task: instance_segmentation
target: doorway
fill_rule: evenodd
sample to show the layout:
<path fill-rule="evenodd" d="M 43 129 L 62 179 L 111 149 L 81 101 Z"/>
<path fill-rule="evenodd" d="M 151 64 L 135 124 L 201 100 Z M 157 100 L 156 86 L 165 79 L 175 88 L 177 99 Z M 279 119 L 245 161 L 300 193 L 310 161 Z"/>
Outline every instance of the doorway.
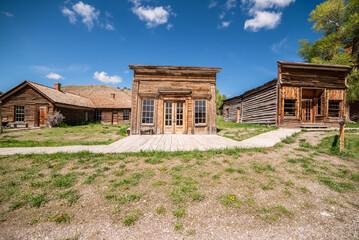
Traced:
<path fill-rule="evenodd" d="M 38 119 L 39 117 L 38 122 L 40 127 L 46 126 L 47 115 L 48 107 L 46 106 L 39 106 L 38 109 Z"/>
<path fill-rule="evenodd" d="M 184 131 L 184 102 L 180 101 L 167 101 L 165 102 L 164 103 L 164 132 L 165 134 L 178 133 L 183 133 Z"/>
<path fill-rule="evenodd" d="M 308 123 L 312 123 L 313 121 L 313 103 L 311 99 L 309 100 L 302 100 L 302 122 Z"/>

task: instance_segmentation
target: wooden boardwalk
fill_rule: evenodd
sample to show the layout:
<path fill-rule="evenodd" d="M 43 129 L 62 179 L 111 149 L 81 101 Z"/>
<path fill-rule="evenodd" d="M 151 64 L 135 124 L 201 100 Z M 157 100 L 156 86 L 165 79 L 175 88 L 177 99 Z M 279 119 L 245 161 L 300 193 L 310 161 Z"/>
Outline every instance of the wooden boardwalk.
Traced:
<path fill-rule="evenodd" d="M 45 153 L 68 152 L 73 152 L 88 151 L 96 153 L 119 153 L 128 152 L 151 151 L 186 151 L 197 150 L 204 151 L 212 149 L 221 149 L 238 147 L 241 148 L 271 147 L 285 138 L 295 133 L 300 131 L 300 129 L 287 129 L 284 128 L 269 132 L 241 141 L 240 142 L 216 135 L 184 135 L 180 134 L 148 135 L 133 135 L 120 140 L 108 145 L 84 146 L 43 147 L 19 148 L 0 148 L 0 155 L 26 154 L 35 153 Z"/>

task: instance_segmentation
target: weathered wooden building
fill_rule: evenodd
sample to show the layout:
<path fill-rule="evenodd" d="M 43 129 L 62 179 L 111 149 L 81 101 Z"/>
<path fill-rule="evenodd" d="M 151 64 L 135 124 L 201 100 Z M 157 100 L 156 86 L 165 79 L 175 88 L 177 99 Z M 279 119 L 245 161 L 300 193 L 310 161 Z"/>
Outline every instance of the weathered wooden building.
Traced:
<path fill-rule="evenodd" d="M 125 99 L 116 100 L 115 95 L 110 96 L 103 95 L 101 99 L 97 98 L 93 99 L 69 92 L 63 90 L 60 83 L 55 83 L 55 87 L 51 88 L 43 85 L 28 81 L 25 81 L 7 92 L 0 97 L 1 103 L 1 118 L 2 122 L 8 122 L 9 126 L 20 127 L 33 127 L 46 126 L 47 115 L 55 110 L 60 111 L 65 118 L 65 122 L 71 123 L 86 122 L 92 122 L 97 121 L 110 124 L 125 123 L 129 123 L 131 94 L 127 94 Z M 124 113 L 126 109 L 128 113 L 126 119 Z M 81 94 L 87 94 L 84 89 Z M 109 120 L 105 117 L 110 114 Z M 106 115 L 107 111 L 111 113 Z M 122 114 L 118 113 L 122 110 Z M 106 102 L 103 101 L 106 97 Z"/>
<path fill-rule="evenodd" d="M 339 120 L 344 117 L 346 101 L 347 80 L 346 76 L 352 67 L 346 66 L 290 62 L 278 61 L 278 78 L 236 97 L 225 100 L 223 104 L 224 115 L 223 117 L 225 121 L 254 123 L 259 124 L 274 124 L 285 127 L 338 126 Z"/>
<path fill-rule="evenodd" d="M 103 85 L 70 85 L 62 87 L 63 91 L 71 93 L 90 99 L 94 105 L 95 109 L 95 121 L 100 122 L 104 124 L 123 124 L 130 123 L 131 107 L 131 97 L 132 93 L 130 89 L 117 89 L 119 88 Z"/>
<path fill-rule="evenodd" d="M 169 66 L 129 65 L 130 69 L 134 70 L 132 98 L 131 134 L 161 134 L 172 133 L 195 134 L 216 134 L 216 74 L 220 72 L 221 68 L 197 67 Z"/>

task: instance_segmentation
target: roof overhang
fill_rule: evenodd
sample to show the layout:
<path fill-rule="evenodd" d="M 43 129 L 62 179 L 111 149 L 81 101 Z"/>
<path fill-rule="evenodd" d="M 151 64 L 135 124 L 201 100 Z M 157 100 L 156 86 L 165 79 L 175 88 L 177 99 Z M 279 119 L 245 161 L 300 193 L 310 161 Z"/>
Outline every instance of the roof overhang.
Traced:
<path fill-rule="evenodd" d="M 131 70 L 135 70 L 154 71 L 184 71 L 199 72 L 214 73 L 218 73 L 223 69 L 221 68 L 209 67 L 205 67 L 185 66 L 165 66 L 147 65 L 128 65 Z"/>
<path fill-rule="evenodd" d="M 335 71 L 339 71 L 348 72 L 353 68 L 350 66 L 344 65 L 340 65 L 320 64 L 306 63 L 298 62 L 294 62 L 278 61 L 277 63 L 278 67 L 292 68 L 297 69 L 305 69 L 320 70 Z"/>

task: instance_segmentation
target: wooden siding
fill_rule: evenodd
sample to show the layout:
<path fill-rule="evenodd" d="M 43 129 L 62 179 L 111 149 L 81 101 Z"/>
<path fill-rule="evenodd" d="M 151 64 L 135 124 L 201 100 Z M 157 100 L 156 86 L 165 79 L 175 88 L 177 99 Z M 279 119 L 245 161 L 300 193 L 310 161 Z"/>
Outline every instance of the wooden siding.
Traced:
<path fill-rule="evenodd" d="M 131 109 L 127 109 L 125 110 L 129 110 L 129 116 L 130 114 L 129 120 L 125 120 L 123 119 L 123 115 L 124 109 L 95 109 L 102 112 L 101 123 L 104 124 L 126 124 L 130 123 L 131 115 Z"/>
<path fill-rule="evenodd" d="M 277 98 L 277 81 L 273 80 L 255 89 L 245 92 L 243 95 L 229 99 L 224 101 L 223 107 L 224 121 L 235 122 L 241 122 L 257 124 L 276 124 Z M 227 117 L 227 109 L 229 109 L 229 113 Z"/>
<path fill-rule="evenodd" d="M 38 105 L 44 106 L 44 105 L 48 106 L 49 113 L 53 111 L 53 106 L 50 101 L 45 98 L 40 94 L 32 88 L 28 86 L 26 86 L 21 89 L 10 96 L 4 99 L 1 106 L 2 120 L 5 121 L 14 122 L 14 112 L 15 106 L 24 106 L 24 123 L 27 123 L 29 127 L 33 127 L 38 126 L 38 112 L 37 114 Z"/>
<path fill-rule="evenodd" d="M 60 111 L 63 115 L 65 117 L 64 122 L 69 123 L 76 123 L 85 122 L 85 112 L 87 111 L 89 115 L 88 120 L 89 122 L 93 122 L 95 117 L 95 113 L 94 109 L 90 109 L 82 108 L 71 107 L 59 106 L 55 105 L 55 109 L 58 111 Z"/>
<path fill-rule="evenodd" d="M 213 68 L 203 68 L 181 67 L 151 66 L 144 66 L 130 65 L 130 69 L 134 70 L 132 101 L 131 134 L 139 134 L 143 133 L 160 134 L 164 134 L 164 105 L 166 101 L 171 102 L 183 102 L 183 128 L 173 128 L 174 133 L 178 129 L 183 129 L 182 133 L 187 134 L 216 134 L 216 73 L 221 69 Z M 154 99 L 154 115 L 153 124 L 142 124 L 142 103 L 144 99 Z M 198 125 L 194 125 L 194 105 L 196 100 L 206 100 L 206 124 Z"/>

